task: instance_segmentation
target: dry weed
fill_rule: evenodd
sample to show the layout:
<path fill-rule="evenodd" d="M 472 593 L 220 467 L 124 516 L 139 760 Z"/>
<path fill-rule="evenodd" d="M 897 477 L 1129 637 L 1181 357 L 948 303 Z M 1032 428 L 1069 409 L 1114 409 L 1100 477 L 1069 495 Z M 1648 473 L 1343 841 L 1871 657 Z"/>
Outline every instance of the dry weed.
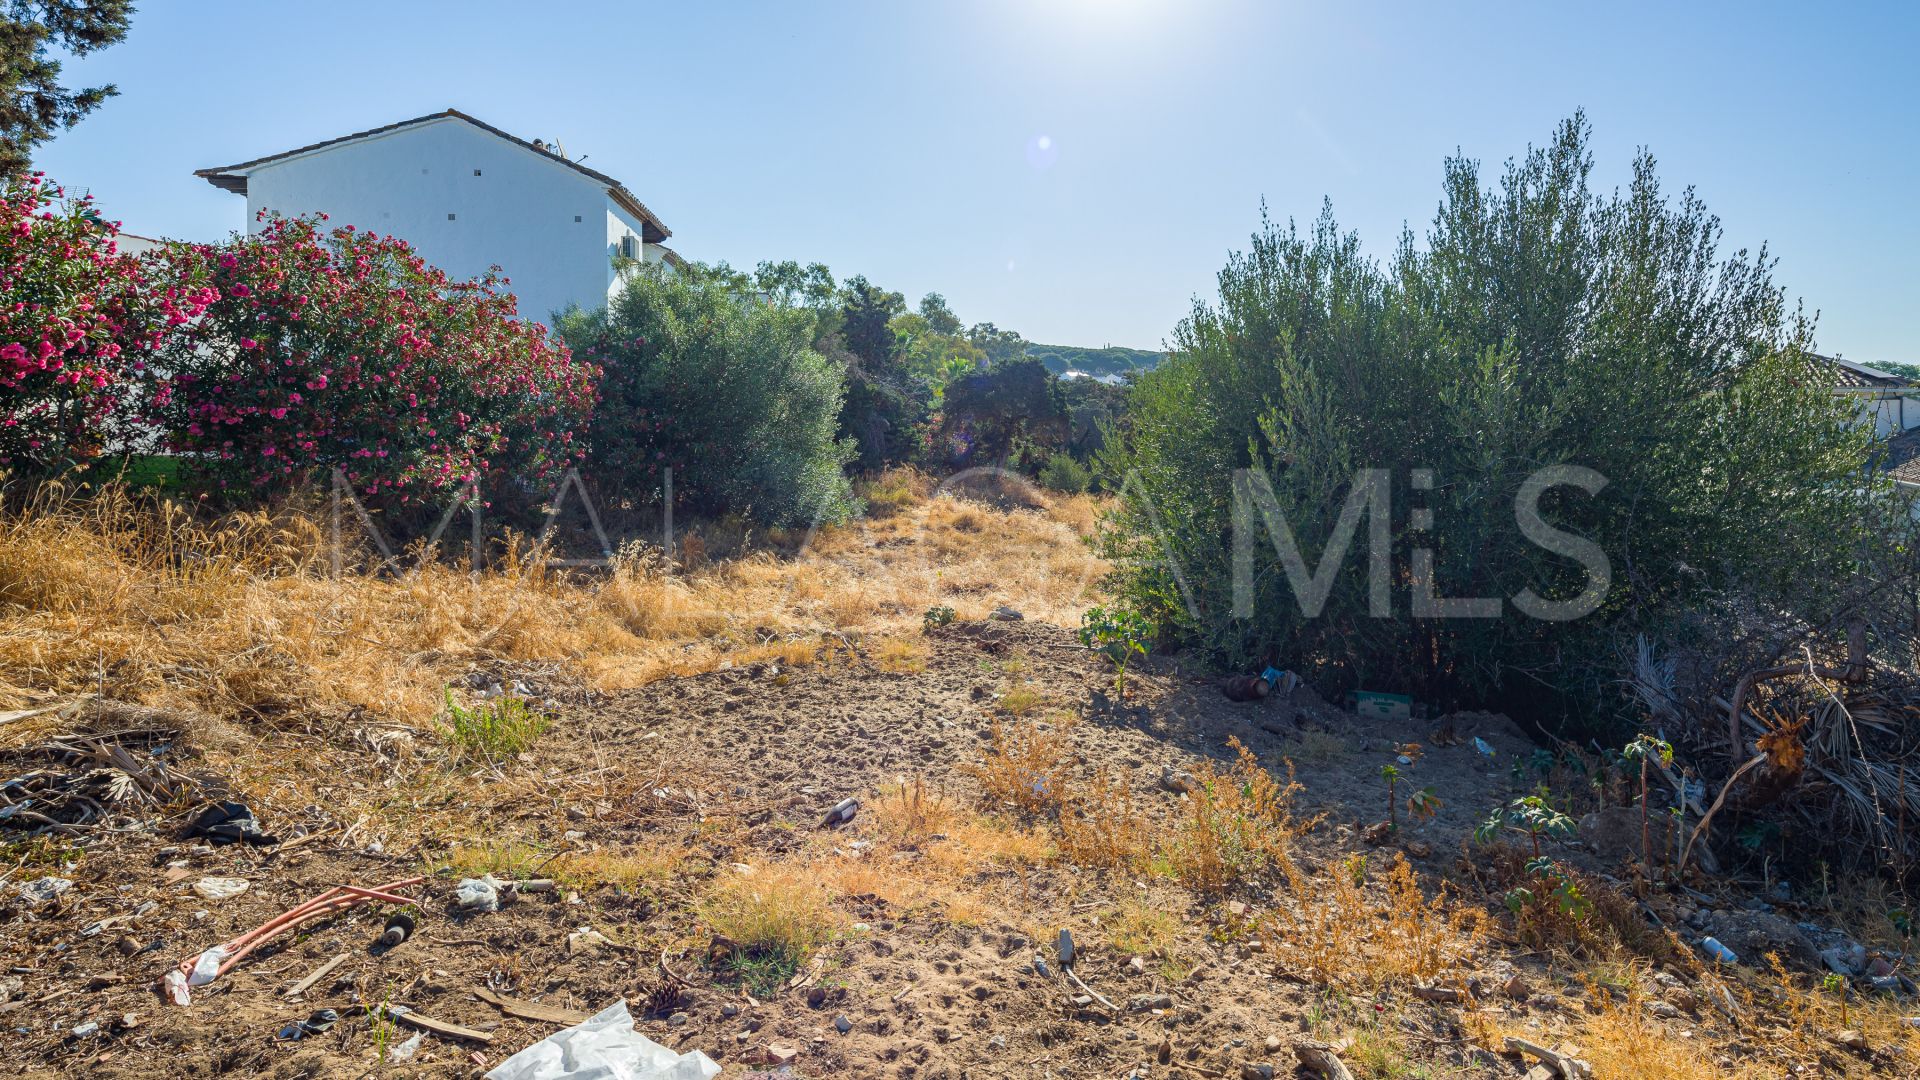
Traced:
<path fill-rule="evenodd" d="M 1173 869 L 1189 887 L 1204 894 L 1222 892 L 1238 884 L 1257 884 L 1257 880 L 1274 871 L 1286 872 L 1292 839 L 1315 822 L 1296 822 L 1292 815 L 1292 798 L 1301 788 L 1294 780 L 1290 762 L 1286 783 L 1277 782 L 1238 739 L 1228 740 L 1237 757 L 1232 765 L 1223 770 L 1210 761 L 1202 761 L 1195 768 L 1197 783 L 1178 822 L 1169 854 Z"/>
<path fill-rule="evenodd" d="M 1077 721 L 1070 716 L 1060 716 L 1052 722 L 1023 723 L 1011 728 L 997 718 L 992 724 L 988 754 L 982 762 L 964 767 L 966 772 L 979 781 L 990 804 L 1010 807 L 1027 814 L 1039 814 L 1058 808 L 1070 778 L 1068 758 L 1071 747 L 1071 730 Z"/>

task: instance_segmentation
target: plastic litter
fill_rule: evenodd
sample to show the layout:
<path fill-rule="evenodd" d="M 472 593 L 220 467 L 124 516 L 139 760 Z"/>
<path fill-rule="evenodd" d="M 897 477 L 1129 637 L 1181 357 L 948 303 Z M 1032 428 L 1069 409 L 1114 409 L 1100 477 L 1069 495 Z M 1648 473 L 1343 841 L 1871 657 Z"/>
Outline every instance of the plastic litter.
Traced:
<path fill-rule="evenodd" d="M 220 877 L 207 877 L 195 882 L 191 888 L 197 895 L 210 902 L 224 901 L 245 892 L 250 886 L 249 882 L 243 879 Z"/>
<path fill-rule="evenodd" d="M 1475 750 L 1484 756 L 1491 757 L 1495 756 L 1495 749 L 1481 737 L 1475 736 L 1472 741 Z"/>
<path fill-rule="evenodd" d="M 461 880 L 456 887 L 456 904 L 464 910 L 488 912 L 498 911 L 500 907 L 500 884 L 490 874 L 478 879 L 470 878 Z"/>
<path fill-rule="evenodd" d="M 1289 694 L 1302 683 L 1298 675 L 1268 665 L 1261 674 L 1261 678 L 1265 680 L 1271 688 L 1278 690 L 1282 694 Z"/>
<path fill-rule="evenodd" d="M 72 887 L 73 883 L 70 879 L 49 876 L 22 883 L 18 887 L 19 895 L 31 904 L 38 905 L 55 901 Z"/>
<path fill-rule="evenodd" d="M 274 845 L 280 842 L 277 837 L 267 834 L 262 830 L 250 809 L 242 803 L 226 801 L 209 806 L 190 824 L 186 833 L 187 837 L 208 837 L 216 845 L 240 842 L 258 845 Z"/>
<path fill-rule="evenodd" d="M 683 1055 L 650 1040 L 633 1030 L 633 1021 L 624 998 L 580 1024 L 560 1031 L 518 1052 L 486 1074 L 486 1080 L 710 1080 L 721 1072 L 721 1066 L 697 1050 Z"/>
<path fill-rule="evenodd" d="M 279 1031 L 276 1037 L 282 1041 L 290 1041 L 323 1033 L 331 1029 L 339 1021 L 339 1014 L 331 1008 L 322 1008 L 314 1012 L 305 1020 L 288 1024 Z"/>
<path fill-rule="evenodd" d="M 392 1047 L 387 1054 L 390 1061 L 405 1062 L 411 1060 L 418 1051 L 423 1041 L 424 1033 L 416 1033 L 408 1039 Z"/>
<path fill-rule="evenodd" d="M 1713 937 L 1707 937 L 1700 943 L 1704 951 L 1718 961 L 1725 963 L 1738 963 L 1738 957 L 1735 952 Z"/>
<path fill-rule="evenodd" d="M 211 982 L 217 977 L 221 965 L 230 955 L 226 949 L 216 946 L 203 952 L 195 959 L 190 972 L 185 974 L 185 986 L 200 986 Z"/>

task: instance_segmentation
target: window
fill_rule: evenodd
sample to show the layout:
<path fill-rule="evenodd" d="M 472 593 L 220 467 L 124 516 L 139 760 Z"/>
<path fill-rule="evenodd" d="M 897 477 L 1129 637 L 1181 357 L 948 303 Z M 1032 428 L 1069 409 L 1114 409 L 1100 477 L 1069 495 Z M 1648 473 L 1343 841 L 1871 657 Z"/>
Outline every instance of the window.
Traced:
<path fill-rule="evenodd" d="M 581 215 L 575 215 L 573 220 L 577 223 L 582 223 L 583 219 Z"/>
<path fill-rule="evenodd" d="M 623 257 L 636 260 L 639 256 L 639 245 L 636 237 L 631 234 L 622 236 L 620 243 L 620 253 Z"/>
<path fill-rule="evenodd" d="M 451 221 L 456 220 L 456 213 L 447 213 L 447 220 Z"/>

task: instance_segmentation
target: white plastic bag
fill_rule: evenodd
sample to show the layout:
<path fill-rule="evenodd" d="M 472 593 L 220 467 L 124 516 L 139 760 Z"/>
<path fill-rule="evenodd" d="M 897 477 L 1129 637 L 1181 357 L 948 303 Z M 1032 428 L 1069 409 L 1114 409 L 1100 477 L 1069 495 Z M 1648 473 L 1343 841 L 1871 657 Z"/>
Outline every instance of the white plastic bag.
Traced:
<path fill-rule="evenodd" d="M 486 1074 L 486 1080 L 710 1080 L 722 1071 L 719 1065 L 698 1050 L 682 1056 L 636 1032 L 624 998 L 580 1024 L 557 1032 L 517 1053 Z"/>

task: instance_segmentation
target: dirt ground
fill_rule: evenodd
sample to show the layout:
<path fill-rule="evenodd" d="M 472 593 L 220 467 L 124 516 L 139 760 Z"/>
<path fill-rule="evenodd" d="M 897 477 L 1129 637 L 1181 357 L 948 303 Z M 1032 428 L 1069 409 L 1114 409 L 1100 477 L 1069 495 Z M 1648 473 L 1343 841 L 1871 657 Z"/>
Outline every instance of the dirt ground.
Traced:
<path fill-rule="evenodd" d="M 281 847 L 218 846 L 181 836 L 186 813 L 123 813 L 75 854 L 60 842 L 12 846 L 0 906 L 0 1045 L 27 1075 L 475 1076 L 563 1025 L 508 1015 L 480 993 L 586 1013 L 627 998 L 645 1035 L 676 1049 L 706 1051 L 734 1078 L 774 1067 L 800 1077 L 1160 1077 L 1293 1075 L 1300 1038 L 1332 1044 L 1360 1075 L 1520 1076 L 1532 1062 L 1501 1054 L 1500 1032 L 1572 1047 L 1600 1023 L 1643 1025 L 1707 1074 L 1817 1072 L 1916 1076 L 1912 1042 L 1764 1057 L 1744 1031 L 1757 1014 L 1716 1009 L 1716 986 L 1691 954 L 1616 959 L 1612 984 L 1595 986 L 1593 962 L 1523 945 L 1499 919 L 1492 859 L 1469 838 L 1490 807 L 1536 780 L 1516 769 L 1537 747 L 1505 717 L 1465 714 L 1428 721 L 1363 720 L 1302 691 L 1247 705 L 1226 700 L 1216 680 L 1155 657 L 1116 705 L 1110 667 L 1058 627 L 1028 622 L 961 622 L 894 645 L 829 639 L 817 654 L 676 678 L 605 696 L 538 682 L 539 672 L 476 671 L 472 685 L 519 681 L 558 718 L 528 752 L 501 765 L 448 765 L 431 732 L 378 724 L 323 734 L 288 725 L 260 734 L 207 725 L 121 743 L 232 787 Z M 1072 782 L 1121 781 L 1147 822 L 1171 826 L 1189 804 L 1178 774 L 1206 759 L 1228 766 L 1235 738 L 1277 777 L 1293 766 L 1297 820 L 1321 819 L 1292 842 L 1307 873 L 1337 873 L 1357 853 L 1379 868 L 1401 852 L 1424 881 L 1446 880 L 1497 924 L 1459 963 L 1458 990 L 1430 1002 L 1390 979 L 1330 992 L 1302 975 L 1262 916 L 1275 905 L 1313 903 L 1263 879 L 1200 896 L 1163 871 L 1085 868 L 1045 851 L 1046 829 L 986 800 L 977 770 L 1001 729 L 1020 723 L 1063 734 Z M 374 946 L 389 908 L 364 906 L 273 941 L 181 1006 L 162 1003 L 154 984 L 170 966 L 338 884 L 372 885 L 417 875 L 418 931 L 391 950 Z M 812 959 L 770 993 L 742 980 L 711 928 L 715 891 L 795 886 L 824 888 L 831 931 Z M 1388 810 L 1381 768 L 1417 742 L 1396 796 L 1431 787 L 1437 810 L 1373 847 L 1365 834 Z M 558 877 L 554 891 L 522 894 L 495 913 L 459 910 L 455 882 L 485 868 L 501 877 Z M 1741 910 L 1679 895 L 1624 902 L 1657 935 Z M 415 1031 L 367 1012 L 398 1003 L 469 1034 L 427 1034 L 406 1062 L 391 1056 Z M 343 1014 L 332 1030 L 292 1042 L 274 1034 L 323 1006 Z M 1605 839 L 1556 848 L 1604 885 L 1618 870 L 1593 852 Z M 53 904 L 29 905 L 15 886 L 51 874 L 74 882 Z M 900 827 L 909 789 L 933 806 L 944 833 Z M 211 901 L 193 890 L 205 878 L 245 879 L 245 893 Z M 281 991 L 338 955 L 346 958 L 297 1000 Z M 826 828 L 821 819 L 844 797 L 862 800 L 850 823 Z M 0 776 L 46 765 L 22 749 L 0 765 Z M 1060 931 L 1075 941 L 1074 983 L 1060 974 Z M 80 725 L 126 731 L 122 716 Z"/>

